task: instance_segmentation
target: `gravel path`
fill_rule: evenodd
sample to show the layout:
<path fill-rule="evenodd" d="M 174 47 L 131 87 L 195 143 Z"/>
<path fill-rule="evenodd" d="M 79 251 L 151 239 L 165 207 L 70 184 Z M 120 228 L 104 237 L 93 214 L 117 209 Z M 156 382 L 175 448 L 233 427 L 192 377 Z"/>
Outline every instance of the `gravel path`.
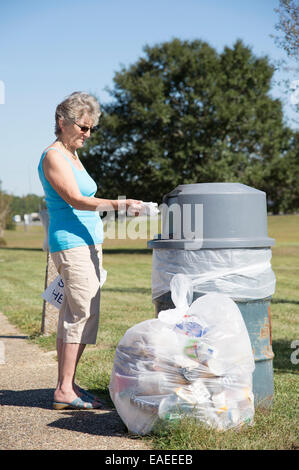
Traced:
<path fill-rule="evenodd" d="M 86 411 L 69 410 L 57 411 L 52 409 L 52 398 L 57 376 L 57 363 L 55 359 L 56 352 L 45 353 L 37 346 L 29 343 L 21 332 L 9 323 L 6 317 L 0 312 L 0 449 L 5 450 L 138 450 L 148 450 L 147 444 L 140 440 L 133 437 L 129 437 L 125 428 L 115 409 L 96 410 Z"/>

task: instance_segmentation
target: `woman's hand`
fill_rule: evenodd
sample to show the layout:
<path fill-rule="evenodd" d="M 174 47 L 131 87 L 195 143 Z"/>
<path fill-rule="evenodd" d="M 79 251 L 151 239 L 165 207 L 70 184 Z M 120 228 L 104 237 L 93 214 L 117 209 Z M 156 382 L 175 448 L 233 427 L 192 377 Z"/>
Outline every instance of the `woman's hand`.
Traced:
<path fill-rule="evenodd" d="M 142 201 L 138 200 L 130 199 L 128 199 L 124 201 L 126 203 L 126 207 L 128 215 L 132 215 L 137 216 L 144 210 L 144 206 Z"/>

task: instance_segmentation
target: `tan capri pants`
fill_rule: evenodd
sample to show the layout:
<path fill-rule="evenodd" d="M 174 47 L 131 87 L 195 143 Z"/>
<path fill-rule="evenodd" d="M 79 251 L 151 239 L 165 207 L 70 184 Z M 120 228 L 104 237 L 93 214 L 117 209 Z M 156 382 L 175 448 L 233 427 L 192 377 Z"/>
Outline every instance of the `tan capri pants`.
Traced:
<path fill-rule="evenodd" d="M 64 284 L 64 299 L 60 310 L 58 322 L 57 337 L 67 343 L 95 344 L 97 335 L 99 320 L 100 298 L 100 271 L 102 264 L 102 244 L 82 246 L 51 253 L 51 256 L 58 272 L 62 277 Z"/>

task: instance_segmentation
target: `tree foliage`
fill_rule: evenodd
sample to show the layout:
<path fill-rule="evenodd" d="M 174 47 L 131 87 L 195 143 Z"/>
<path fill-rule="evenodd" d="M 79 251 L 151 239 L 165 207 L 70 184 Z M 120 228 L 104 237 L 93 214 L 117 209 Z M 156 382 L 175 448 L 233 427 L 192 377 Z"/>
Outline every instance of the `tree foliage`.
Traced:
<path fill-rule="evenodd" d="M 38 212 L 43 205 L 44 197 L 38 196 L 34 194 L 29 194 L 21 197 L 12 195 L 7 193 L 1 189 L 1 180 L 0 182 L 0 239 L 3 235 L 3 231 L 6 229 L 11 229 L 15 227 L 12 217 L 17 214 L 23 216 L 34 212 Z"/>
<path fill-rule="evenodd" d="M 1 180 L 0 183 L 0 245 L 4 244 L 3 235 L 4 229 L 6 228 L 8 220 L 10 215 L 11 207 L 10 208 L 11 200 L 11 196 L 7 195 L 1 188 Z"/>
<path fill-rule="evenodd" d="M 222 181 L 241 182 L 266 191 L 275 213 L 293 204 L 285 184 L 286 178 L 282 171 L 288 171 L 287 158 L 292 159 L 296 140 L 291 130 L 284 126 L 281 101 L 270 96 L 271 81 L 274 70 L 267 57 L 257 57 L 239 39 L 232 48 L 226 47 L 220 54 L 207 43 L 200 40 L 188 41 L 174 40 L 143 49 L 145 55 L 128 68 L 123 67 L 114 77 L 114 87 L 110 92 L 112 101 L 104 106 L 100 130 L 91 138 L 87 147 L 82 150 L 81 157 L 87 169 L 97 182 L 99 187 L 98 196 L 115 198 L 119 195 L 161 202 L 163 196 L 179 184 Z M 278 191 L 275 186 L 277 177 L 282 184 Z"/>
<path fill-rule="evenodd" d="M 299 5 L 298 0 L 279 0 L 279 8 L 274 10 L 279 16 L 279 21 L 275 27 L 275 29 L 283 36 L 276 36 L 276 41 L 279 46 L 283 48 L 289 57 L 293 58 L 297 61 L 299 61 Z"/>
<path fill-rule="evenodd" d="M 299 70 L 298 66 L 299 60 L 299 5 L 298 0 L 279 0 L 279 8 L 275 8 L 274 10 L 278 15 L 278 23 L 274 26 L 278 34 L 276 35 L 271 35 L 274 39 L 277 46 L 285 51 L 286 57 L 277 61 L 277 69 L 288 73 L 276 80 L 276 84 L 278 85 L 285 96 L 285 103 L 294 112 L 294 116 L 290 120 L 293 124 L 295 128 L 298 128 L 299 121 L 298 121 L 299 103 L 299 82 L 298 77 Z"/>
<path fill-rule="evenodd" d="M 22 216 L 25 214 L 29 214 L 34 212 L 38 212 L 43 204 L 44 197 L 33 194 L 28 194 L 23 197 L 11 195 L 11 209 L 12 215 L 18 214 Z"/>

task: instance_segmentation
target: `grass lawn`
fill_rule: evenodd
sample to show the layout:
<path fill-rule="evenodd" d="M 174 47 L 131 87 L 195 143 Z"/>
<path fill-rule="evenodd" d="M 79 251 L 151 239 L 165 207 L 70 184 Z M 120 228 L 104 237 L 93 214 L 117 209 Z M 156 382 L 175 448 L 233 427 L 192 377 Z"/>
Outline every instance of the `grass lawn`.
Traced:
<path fill-rule="evenodd" d="M 275 394 L 273 407 L 268 411 L 256 410 L 254 426 L 236 431 L 219 432 L 200 426 L 189 419 L 159 430 L 147 437 L 139 437 L 149 441 L 154 449 L 180 450 L 203 449 L 294 449 L 298 444 L 297 398 L 298 394 L 298 365 L 291 363 L 291 354 L 298 360 L 299 356 L 291 346 L 292 341 L 299 340 L 298 318 L 299 306 L 299 216 L 268 216 L 268 234 L 275 239 L 276 243 L 272 250 L 272 266 L 277 278 L 276 292 L 272 300 L 272 335 L 274 355 L 274 378 Z M 106 240 L 104 244 L 104 267 L 108 272 L 108 278 L 102 290 L 100 327 L 96 345 L 87 347 L 78 369 L 78 377 L 80 384 L 103 395 L 108 399 L 108 386 L 116 347 L 120 339 L 129 327 L 146 319 L 154 317 L 154 307 L 151 300 L 151 251 L 147 249 L 146 240 Z M 7 245 L 0 249 L 0 309 L 6 316 L 35 342 L 48 350 L 55 349 L 55 335 L 45 337 L 40 335 L 42 306 L 41 294 L 44 288 L 46 253 L 41 250 L 44 234 L 43 227 L 33 226 L 24 231 L 23 227 L 19 226 L 16 231 L 6 231 L 4 235 Z"/>

